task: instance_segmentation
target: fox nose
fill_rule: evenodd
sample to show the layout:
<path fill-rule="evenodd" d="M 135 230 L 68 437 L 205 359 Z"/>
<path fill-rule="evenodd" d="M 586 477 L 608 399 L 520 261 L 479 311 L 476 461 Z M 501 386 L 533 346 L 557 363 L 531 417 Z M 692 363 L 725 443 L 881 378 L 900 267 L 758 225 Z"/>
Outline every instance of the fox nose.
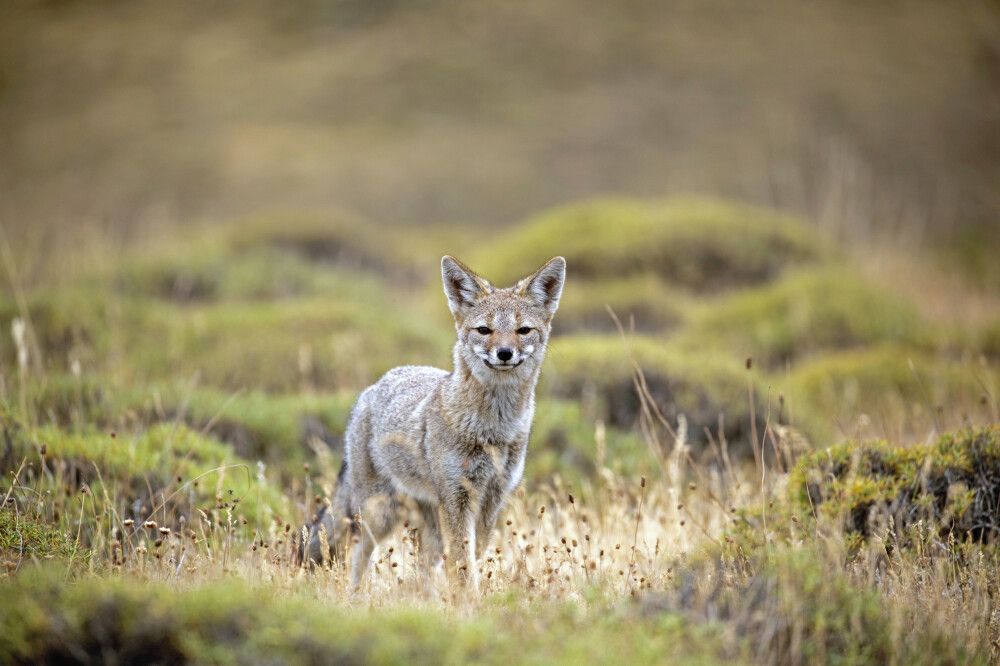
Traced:
<path fill-rule="evenodd" d="M 513 357 L 513 351 L 508 348 L 502 348 L 497 351 L 497 358 L 504 362 L 510 361 Z"/>

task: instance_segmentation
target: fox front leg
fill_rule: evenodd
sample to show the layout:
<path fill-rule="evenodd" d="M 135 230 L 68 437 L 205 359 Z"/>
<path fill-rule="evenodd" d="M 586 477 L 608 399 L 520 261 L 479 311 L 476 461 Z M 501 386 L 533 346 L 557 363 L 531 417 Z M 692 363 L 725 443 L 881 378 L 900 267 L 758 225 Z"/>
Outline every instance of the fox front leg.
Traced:
<path fill-rule="evenodd" d="M 443 540 L 448 548 L 446 566 L 450 578 L 473 589 L 478 591 L 478 571 L 476 565 L 475 549 L 477 532 L 477 516 L 466 490 L 457 491 L 447 502 L 442 502 L 440 506 L 440 523 Z"/>
<path fill-rule="evenodd" d="M 477 560 L 482 556 L 488 545 L 499 514 L 503 507 L 504 502 L 503 489 L 498 485 L 492 484 L 484 494 L 478 518 L 476 529 L 475 556 Z"/>

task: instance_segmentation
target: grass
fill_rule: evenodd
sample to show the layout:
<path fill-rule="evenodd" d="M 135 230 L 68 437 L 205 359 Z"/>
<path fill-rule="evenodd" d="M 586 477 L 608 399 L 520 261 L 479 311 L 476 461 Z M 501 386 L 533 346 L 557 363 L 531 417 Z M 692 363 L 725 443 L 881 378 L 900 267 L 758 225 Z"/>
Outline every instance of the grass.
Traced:
<path fill-rule="evenodd" d="M 9 491 L 13 502 L 30 510 L 42 505 L 45 517 L 82 538 L 86 545 L 106 539 L 107 530 L 129 517 L 134 521 L 156 520 L 177 527 L 178 512 L 185 514 L 188 521 L 199 509 L 211 515 L 225 514 L 236 520 L 244 518 L 255 527 L 266 523 L 275 515 L 286 513 L 287 499 L 265 478 L 263 468 L 236 455 L 231 447 L 177 424 L 162 423 L 136 434 L 109 432 L 68 433 L 50 425 L 29 432 L 9 423 L 5 428 L 5 467 L 12 470 Z"/>
<path fill-rule="evenodd" d="M 446 362 L 453 336 L 434 266 L 448 233 L 396 236 L 336 219 L 271 216 L 156 245 L 3 298 L 0 331 L 10 331 L 17 317 L 29 323 L 24 339 L 3 338 L 0 372 L 0 596 L 0 662 L 98 659 L 182 661 L 644 663 L 986 663 L 1000 657 L 1000 630 L 995 611 L 996 537 L 980 526 L 995 500 L 997 384 L 988 326 L 961 332 L 864 278 L 815 235 L 766 211 L 701 201 L 649 202 L 617 200 L 553 210 L 520 228 L 538 257 L 462 238 L 451 249 L 498 282 L 527 272 L 556 249 L 570 257 L 571 274 L 540 385 L 524 481 L 510 499 L 480 563 L 481 595 L 454 588 L 441 573 L 421 570 L 419 539 L 403 528 L 381 545 L 361 589 L 349 587 L 345 561 L 306 571 L 296 559 L 302 528 L 336 488 L 343 433 L 356 392 L 391 365 Z M 621 318 L 627 333 L 620 335 L 606 305 Z"/>
<path fill-rule="evenodd" d="M 572 605 L 557 602 L 522 604 L 509 597 L 490 600 L 475 619 L 462 619 L 449 609 L 414 609 L 396 606 L 359 610 L 333 609 L 307 593 L 276 595 L 273 589 L 233 580 L 179 591 L 159 582 L 136 587 L 121 579 L 104 582 L 87 578 L 68 587 L 45 571 L 0 584 L 8 603 L 0 614 L 0 659 L 7 663 L 114 658 L 123 662 L 138 661 L 233 663 L 268 661 L 298 663 L 380 663 L 459 664 L 472 660 L 481 663 L 607 663 L 624 657 L 631 663 L 659 663 L 666 654 L 686 663 L 704 663 L 704 642 L 715 639 L 710 631 L 691 630 L 679 618 L 639 617 L 634 613 L 600 604 L 603 619 L 584 636 L 579 635 L 579 617 Z"/>
<path fill-rule="evenodd" d="M 70 557 L 72 550 L 70 539 L 65 534 L 49 523 L 31 516 L 20 514 L 11 507 L 1 507 L 0 512 L 0 568 L 5 574 L 15 570 L 25 561 L 65 560 Z"/>

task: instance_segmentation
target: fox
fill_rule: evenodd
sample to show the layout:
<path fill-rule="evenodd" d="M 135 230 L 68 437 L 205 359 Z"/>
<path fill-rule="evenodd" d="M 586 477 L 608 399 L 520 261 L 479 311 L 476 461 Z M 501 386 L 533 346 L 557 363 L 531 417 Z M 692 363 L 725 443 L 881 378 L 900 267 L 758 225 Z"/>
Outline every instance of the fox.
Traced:
<path fill-rule="evenodd" d="M 426 366 L 403 366 L 392 369 L 357 397 L 344 434 L 344 456 L 334 496 L 318 514 L 301 546 L 303 561 L 321 562 L 327 553 L 345 557 L 348 538 L 353 543 L 350 561 L 350 582 L 355 590 L 361 585 L 376 545 L 395 529 L 414 505 L 421 517 L 420 554 L 422 565 L 429 568 L 444 562 L 448 579 L 476 590 L 479 586 L 477 561 L 487 547 L 497 519 L 509 496 L 521 483 L 535 408 L 535 391 L 566 277 L 566 260 L 557 256 L 512 286 L 500 289 L 448 254 L 441 259 L 441 280 L 457 334 L 450 371 Z"/>

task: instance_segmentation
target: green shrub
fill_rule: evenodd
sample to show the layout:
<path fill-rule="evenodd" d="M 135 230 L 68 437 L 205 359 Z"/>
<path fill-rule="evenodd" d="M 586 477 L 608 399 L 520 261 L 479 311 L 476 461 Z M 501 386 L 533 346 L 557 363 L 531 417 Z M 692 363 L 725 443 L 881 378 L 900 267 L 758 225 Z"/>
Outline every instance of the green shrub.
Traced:
<path fill-rule="evenodd" d="M 861 444 L 847 443 L 812 453 L 799 462 L 789 477 L 788 495 L 800 512 L 812 512 L 841 521 L 847 531 L 866 536 L 870 535 L 876 521 L 891 515 L 896 530 L 901 532 L 919 520 L 953 534 L 960 540 L 992 541 L 1000 537 L 1000 425 L 943 435 L 934 444 L 894 447 L 882 441 Z"/>

